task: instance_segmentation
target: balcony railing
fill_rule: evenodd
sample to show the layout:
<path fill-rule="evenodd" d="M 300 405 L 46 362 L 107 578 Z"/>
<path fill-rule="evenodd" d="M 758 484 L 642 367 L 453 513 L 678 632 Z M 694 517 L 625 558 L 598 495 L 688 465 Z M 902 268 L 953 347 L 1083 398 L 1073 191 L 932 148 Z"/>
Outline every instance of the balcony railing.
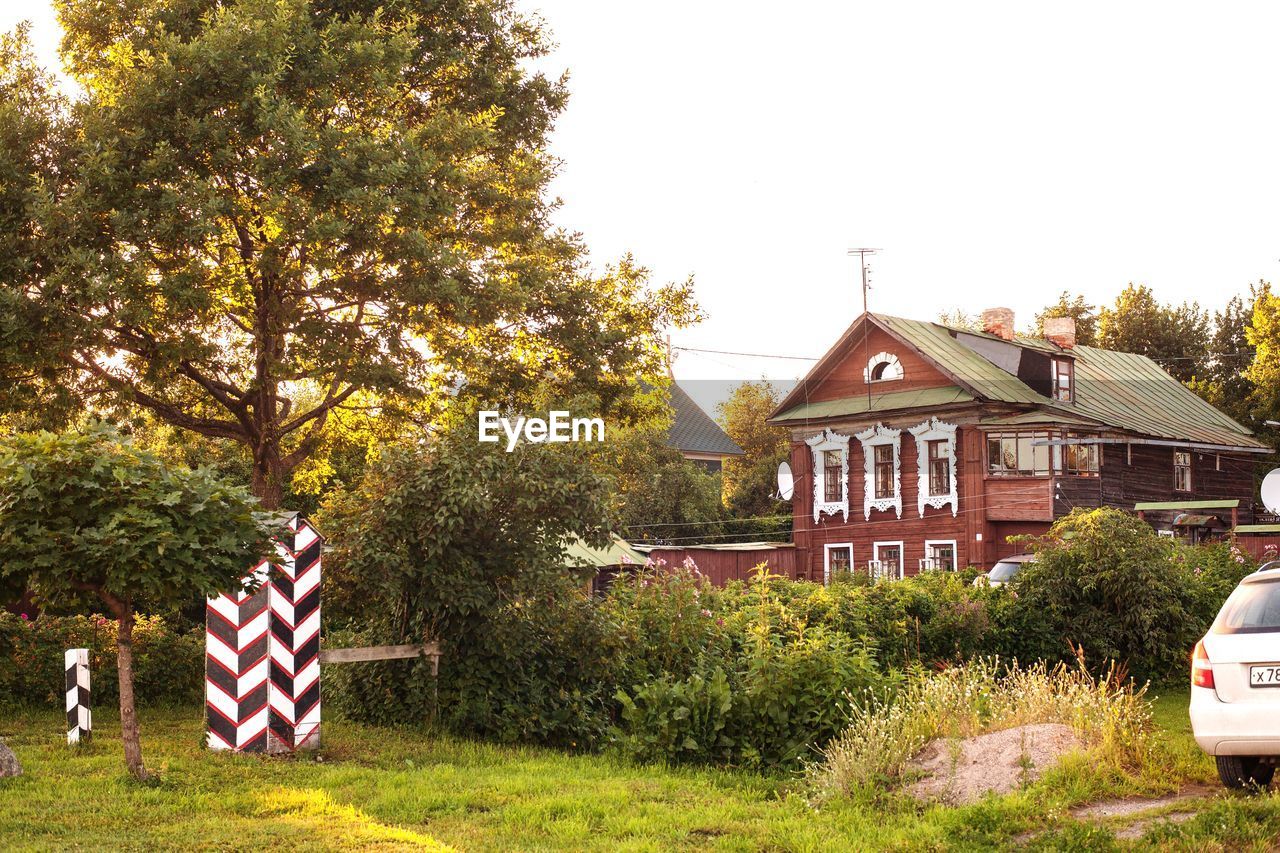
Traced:
<path fill-rule="evenodd" d="M 903 577 L 903 570 L 901 564 L 896 561 L 883 561 L 873 560 L 867 562 L 867 569 L 869 575 L 873 581 L 894 580 L 901 580 Z"/>

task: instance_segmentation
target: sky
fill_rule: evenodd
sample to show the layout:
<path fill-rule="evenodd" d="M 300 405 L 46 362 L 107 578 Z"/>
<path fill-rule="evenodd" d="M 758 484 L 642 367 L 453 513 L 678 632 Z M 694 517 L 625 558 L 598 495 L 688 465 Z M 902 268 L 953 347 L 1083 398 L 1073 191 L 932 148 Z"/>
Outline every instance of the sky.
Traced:
<path fill-rule="evenodd" d="M 1010 306 L 1022 325 L 1065 289 L 1107 303 L 1129 282 L 1146 283 L 1164 301 L 1196 300 L 1215 309 L 1259 279 L 1280 279 L 1280 50 L 1280 3 L 791 2 L 521 0 L 522 9 L 542 15 L 559 45 L 538 67 L 570 74 L 571 100 L 552 137 L 552 150 L 563 162 L 553 190 L 563 200 L 558 223 L 582 233 L 598 266 L 630 252 L 662 282 L 693 276 L 706 321 L 671 335 L 675 347 L 818 357 L 862 310 L 858 268 L 847 248 L 873 246 L 871 310 L 930 320 L 944 310 Z M 683 380 L 790 379 L 807 369 L 808 363 L 676 351 L 675 375 Z M 0 8 L 0 28 L 30 17 L 42 56 L 54 64 L 57 28 L 48 7 L 37 1 Z"/>

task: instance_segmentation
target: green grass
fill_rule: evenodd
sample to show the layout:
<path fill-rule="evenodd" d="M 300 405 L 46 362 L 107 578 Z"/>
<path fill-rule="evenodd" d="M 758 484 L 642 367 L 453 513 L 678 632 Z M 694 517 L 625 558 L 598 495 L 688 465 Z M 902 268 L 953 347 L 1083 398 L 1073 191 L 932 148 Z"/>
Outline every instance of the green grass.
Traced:
<path fill-rule="evenodd" d="M 797 781 L 730 771 L 696 771 L 637 766 L 610 757 L 567 755 L 556 751 L 486 745 L 410 730 L 387 730 L 329 721 L 322 752 L 295 760 L 210 753 L 202 748 L 199 709 L 149 709 L 142 714 L 144 756 L 160 783 L 140 786 L 124 777 L 116 720 L 106 710 L 95 714 L 96 742 L 74 750 L 64 743 L 61 714 L 0 711 L 0 731 L 24 764 L 25 776 L 0 782 L 0 838 L 5 849 L 70 848 L 162 849 L 183 847 L 311 849 L 440 846 L 462 849 L 575 849 L 644 850 L 683 847 L 735 850 L 1000 849 L 1018 840 L 1051 849 L 1105 849 L 1114 844 L 1110 830 L 1072 821 L 1069 808 L 1101 797 L 1173 791 L 1187 782 L 1211 782 L 1213 764 L 1195 749 L 1186 720 L 1185 694 L 1173 694 L 1154 701 L 1166 771 L 1135 779 L 1077 756 L 1025 791 L 962 808 L 921 805 L 896 792 L 810 807 Z M 1154 826 L 1142 844 L 1197 849 L 1271 846 L 1280 835 L 1280 797 L 1221 797 L 1193 821 L 1174 827 Z"/>

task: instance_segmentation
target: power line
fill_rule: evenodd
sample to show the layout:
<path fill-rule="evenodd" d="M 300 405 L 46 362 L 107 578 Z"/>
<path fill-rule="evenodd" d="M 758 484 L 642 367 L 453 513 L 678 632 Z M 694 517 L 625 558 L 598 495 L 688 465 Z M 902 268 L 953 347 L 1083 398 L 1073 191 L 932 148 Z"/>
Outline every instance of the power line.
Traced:
<path fill-rule="evenodd" d="M 678 346 L 672 346 L 672 349 L 687 352 L 745 357 L 806 361 L 817 361 L 819 358 L 789 355 L 775 355 L 759 353 L 728 351 Z"/>

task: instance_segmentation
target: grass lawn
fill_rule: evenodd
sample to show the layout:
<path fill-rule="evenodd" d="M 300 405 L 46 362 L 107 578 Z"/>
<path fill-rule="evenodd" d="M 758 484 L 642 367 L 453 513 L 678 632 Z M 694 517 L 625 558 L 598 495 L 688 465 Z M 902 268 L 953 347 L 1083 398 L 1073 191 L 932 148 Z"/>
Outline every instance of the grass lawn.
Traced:
<path fill-rule="evenodd" d="M 0 845 L 6 849 L 59 848 L 157 849 L 182 847 L 312 849 L 350 848 L 563 849 L 639 850 L 696 847 L 733 850 L 908 849 L 999 849 L 1017 842 L 1046 849 L 1109 849 L 1116 846 L 1111 827 L 1077 821 L 1068 814 L 1072 806 L 1110 796 L 1173 791 L 1190 782 L 1213 782 L 1213 766 L 1191 742 L 1184 693 L 1155 701 L 1165 768 L 1159 775 L 1134 780 L 1075 756 L 1027 790 L 962 808 L 923 806 L 898 793 L 811 807 L 796 780 L 729 771 L 697 771 L 638 766 L 607 757 L 568 755 L 549 750 L 497 747 L 414 731 L 377 729 L 339 722 L 326 723 L 324 749 L 293 761 L 210 753 L 202 748 L 200 709 L 151 709 L 142 714 L 144 757 L 161 778 L 157 785 L 137 785 L 124 778 L 116 718 L 104 709 L 95 713 L 96 743 L 77 749 L 65 746 L 60 713 L 0 711 L 0 731 L 24 765 L 25 776 L 0 782 Z M 1280 796 L 1221 796 L 1197 806 L 1199 816 L 1178 826 L 1153 823 L 1138 846 L 1187 849 L 1269 849 L 1280 836 Z"/>

